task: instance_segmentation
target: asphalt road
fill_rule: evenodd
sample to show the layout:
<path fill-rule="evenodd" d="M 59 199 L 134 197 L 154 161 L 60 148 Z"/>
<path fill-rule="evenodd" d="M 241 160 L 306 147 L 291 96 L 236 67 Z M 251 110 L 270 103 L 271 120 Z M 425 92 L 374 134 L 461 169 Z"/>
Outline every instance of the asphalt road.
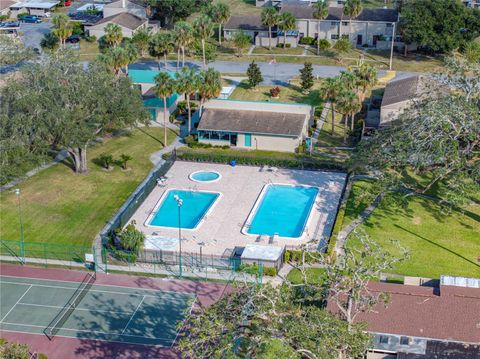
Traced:
<path fill-rule="evenodd" d="M 21 38 L 25 45 L 25 46 L 35 48 L 41 49 L 40 46 L 40 42 L 44 35 L 50 32 L 52 26 L 51 22 L 43 22 L 38 24 L 26 23 L 21 23 L 20 30 L 23 34 Z"/>
<path fill-rule="evenodd" d="M 267 85 L 285 85 L 293 78 L 299 76 L 299 71 L 303 66 L 303 64 L 287 63 L 282 63 L 270 64 L 267 62 L 258 62 L 261 71 L 264 79 L 262 84 Z M 214 68 L 222 73 L 246 73 L 248 67 L 251 62 L 229 61 L 215 61 L 206 66 Z M 337 66 L 317 65 L 313 65 L 313 70 L 314 76 L 321 78 L 333 77 L 338 75 L 341 71 L 346 69 L 345 67 Z M 129 68 L 136 69 L 158 69 L 158 63 L 154 61 L 144 61 L 130 65 Z M 410 72 L 405 72 L 397 71 L 395 79 L 399 79 L 415 75 L 418 73 Z M 187 66 L 201 69 L 203 65 L 199 62 L 186 62 Z M 168 61 L 167 69 L 174 71 L 176 70 L 176 61 Z M 383 77 L 387 71 L 378 69 L 378 77 Z M 160 67 L 164 68 L 163 60 Z"/>

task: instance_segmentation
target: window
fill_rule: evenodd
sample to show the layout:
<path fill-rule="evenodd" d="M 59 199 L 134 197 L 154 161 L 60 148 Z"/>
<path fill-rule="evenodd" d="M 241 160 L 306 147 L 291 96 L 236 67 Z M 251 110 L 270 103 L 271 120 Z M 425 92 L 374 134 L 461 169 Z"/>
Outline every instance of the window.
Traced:
<path fill-rule="evenodd" d="M 389 28 L 393 27 L 393 23 L 386 23 L 386 27 Z"/>
<path fill-rule="evenodd" d="M 336 34 L 331 34 L 331 39 L 333 40 L 337 40 L 338 39 L 338 35 Z"/>
<path fill-rule="evenodd" d="M 389 342 L 389 337 L 387 336 L 381 335 L 379 340 L 380 344 L 388 344 Z"/>
<path fill-rule="evenodd" d="M 347 39 L 348 40 L 349 39 L 349 35 L 347 34 L 342 34 L 342 39 Z"/>
<path fill-rule="evenodd" d="M 332 21 L 331 24 L 331 26 L 337 26 L 339 23 L 340 22 Z"/>
<path fill-rule="evenodd" d="M 400 339 L 400 345 L 409 345 L 410 338 L 405 336 L 401 336 Z"/>
<path fill-rule="evenodd" d="M 343 21 L 342 24 L 342 26 L 348 26 L 349 24 L 349 22 Z"/>

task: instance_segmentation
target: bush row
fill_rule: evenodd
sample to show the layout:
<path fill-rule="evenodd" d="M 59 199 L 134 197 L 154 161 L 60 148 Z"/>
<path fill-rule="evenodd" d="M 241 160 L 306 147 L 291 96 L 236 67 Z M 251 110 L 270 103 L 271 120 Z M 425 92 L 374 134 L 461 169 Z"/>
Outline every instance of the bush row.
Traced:
<path fill-rule="evenodd" d="M 246 155 L 239 152 L 238 154 L 228 153 L 211 153 L 189 152 L 177 152 L 177 158 L 186 161 L 219 163 L 228 164 L 234 159 L 238 165 L 260 166 L 265 165 L 286 168 L 295 168 L 317 170 L 315 169 L 345 170 L 344 166 L 338 163 L 327 161 L 316 160 L 309 157 L 303 157 L 299 156 L 295 159 L 266 157 Z"/>
<path fill-rule="evenodd" d="M 259 268 L 258 264 L 254 263 L 252 264 L 242 264 L 238 267 L 237 271 L 243 272 L 246 273 L 253 275 L 258 275 L 259 273 Z M 277 275 L 277 271 L 276 267 L 272 267 L 262 266 L 262 271 L 263 275 L 268 276 L 273 276 L 273 277 Z"/>
<path fill-rule="evenodd" d="M 289 262 L 302 263 L 302 259 L 303 253 L 305 251 L 299 250 L 286 250 L 284 253 L 284 261 L 285 263 Z M 306 252 L 305 255 L 305 263 L 309 263 L 318 262 L 318 256 L 317 252 Z"/>

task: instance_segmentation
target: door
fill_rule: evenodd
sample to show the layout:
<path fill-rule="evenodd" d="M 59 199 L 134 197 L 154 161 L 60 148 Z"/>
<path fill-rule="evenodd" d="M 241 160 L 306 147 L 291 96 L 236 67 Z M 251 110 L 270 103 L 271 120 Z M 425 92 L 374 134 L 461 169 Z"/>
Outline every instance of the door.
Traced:
<path fill-rule="evenodd" d="M 251 138 L 251 134 L 244 134 L 244 146 L 247 147 L 251 147 L 251 143 L 252 139 Z"/>
<path fill-rule="evenodd" d="M 148 110 L 152 121 L 156 121 L 156 110 L 151 108 L 148 109 Z"/>
<path fill-rule="evenodd" d="M 357 45 L 361 46 L 363 42 L 362 40 L 362 36 L 363 35 L 359 34 L 357 36 Z"/>

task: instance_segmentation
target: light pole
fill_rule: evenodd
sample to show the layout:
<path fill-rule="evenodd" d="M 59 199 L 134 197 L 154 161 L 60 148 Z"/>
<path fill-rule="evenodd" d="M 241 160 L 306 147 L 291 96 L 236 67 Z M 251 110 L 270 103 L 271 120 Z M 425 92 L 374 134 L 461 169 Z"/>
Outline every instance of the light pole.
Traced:
<path fill-rule="evenodd" d="M 392 70 L 393 62 L 393 52 L 394 48 L 395 30 L 395 22 L 393 22 L 392 25 L 392 37 L 391 42 L 390 57 L 389 68 L 390 72 Z M 405 45 L 406 47 L 406 42 Z"/>
<path fill-rule="evenodd" d="M 178 195 L 174 195 L 174 198 L 177 203 L 178 209 L 178 220 L 179 240 L 179 276 L 182 277 L 182 256 L 181 237 L 181 206 L 183 205 L 183 201 Z"/>
<path fill-rule="evenodd" d="M 22 217 L 21 203 L 20 196 L 21 192 L 19 188 L 13 190 L 17 198 L 19 216 L 20 228 L 21 241 L 20 248 L 20 255 L 22 259 L 22 264 L 26 263 L 25 262 L 25 258 L 24 239 L 23 220 Z"/>

